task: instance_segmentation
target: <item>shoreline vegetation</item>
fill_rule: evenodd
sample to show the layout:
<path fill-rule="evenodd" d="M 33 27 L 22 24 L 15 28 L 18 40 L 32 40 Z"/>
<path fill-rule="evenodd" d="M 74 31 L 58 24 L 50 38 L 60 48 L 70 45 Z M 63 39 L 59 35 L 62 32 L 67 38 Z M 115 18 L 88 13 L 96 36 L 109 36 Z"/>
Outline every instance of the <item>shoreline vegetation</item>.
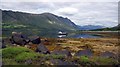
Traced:
<path fill-rule="evenodd" d="M 39 50 L 43 51 L 43 52 L 47 50 L 48 52 L 49 50 L 50 54 L 44 54 L 40 52 L 36 52 L 37 46 L 42 44 L 37 44 L 29 43 L 25 45 L 23 45 L 11 44 L 8 38 L 3 38 L 5 46 L 6 46 L 5 48 L 1 49 L 2 51 L 3 57 L 2 55 L 3 61 L 3 65 L 28 65 L 26 64 L 33 65 L 45 65 L 49 67 L 49 65 L 70 65 L 83 66 L 81 67 L 88 66 L 105 65 L 118 65 L 119 63 L 118 58 L 119 60 L 118 52 L 119 54 L 119 44 L 118 35 L 115 35 L 119 33 L 117 32 L 97 32 L 85 31 L 81 33 L 94 34 L 105 36 L 102 38 L 48 38 L 42 37 L 40 38 L 41 42 L 44 46 L 40 46 L 44 48 L 39 48 Z"/>

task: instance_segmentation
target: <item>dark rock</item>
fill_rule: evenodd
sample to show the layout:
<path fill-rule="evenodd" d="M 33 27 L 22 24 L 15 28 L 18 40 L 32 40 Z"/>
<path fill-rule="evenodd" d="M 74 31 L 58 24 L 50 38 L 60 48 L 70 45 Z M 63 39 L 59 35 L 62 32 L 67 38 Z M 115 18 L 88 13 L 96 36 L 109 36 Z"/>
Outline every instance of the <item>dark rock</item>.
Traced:
<path fill-rule="evenodd" d="M 4 40 L 2 40 L 2 48 L 6 48 L 6 46 L 4 42 Z"/>
<path fill-rule="evenodd" d="M 45 54 L 50 54 L 49 50 L 46 48 L 46 46 L 41 43 L 41 44 L 38 45 L 36 51 L 37 52 Z"/>
<path fill-rule="evenodd" d="M 1 39 L 4 40 L 4 44 L 6 45 L 13 46 L 13 45 L 10 40 L 12 39 L 9 37 Z"/>
<path fill-rule="evenodd" d="M 71 57 L 72 56 L 70 51 L 66 50 L 56 50 L 54 51 L 50 54 L 61 55 L 66 56 L 69 57 L 67 56 Z"/>
<path fill-rule="evenodd" d="M 112 58 L 116 56 L 114 53 L 106 51 L 107 52 L 102 52 L 100 55 L 100 57 L 103 57 Z"/>
<path fill-rule="evenodd" d="M 29 39 L 27 38 L 28 37 L 20 33 L 15 32 L 11 34 L 13 35 L 12 36 L 10 40 L 12 44 L 24 45 L 28 43 L 29 43 Z"/>
<path fill-rule="evenodd" d="M 86 50 L 81 50 L 76 53 L 75 56 L 88 56 L 89 57 L 93 55 L 93 52 L 89 49 L 84 49 Z"/>
<path fill-rule="evenodd" d="M 32 64 L 32 61 L 33 60 L 29 59 L 25 61 L 25 64 Z"/>
<path fill-rule="evenodd" d="M 30 41 L 34 44 L 40 44 L 41 42 L 40 37 L 38 36 L 32 36 L 31 38 L 30 36 Z"/>
<path fill-rule="evenodd" d="M 71 62 L 65 61 L 58 59 L 50 59 L 52 60 L 48 61 L 54 65 L 70 65 L 70 66 L 71 67 L 71 65 L 73 65 L 75 66 L 75 63 Z"/>
<path fill-rule="evenodd" d="M 62 63 L 64 62 L 58 59 L 53 59 L 49 61 L 51 62 L 51 63 L 55 65 L 59 65 L 57 64 L 61 65 L 64 64 Z"/>

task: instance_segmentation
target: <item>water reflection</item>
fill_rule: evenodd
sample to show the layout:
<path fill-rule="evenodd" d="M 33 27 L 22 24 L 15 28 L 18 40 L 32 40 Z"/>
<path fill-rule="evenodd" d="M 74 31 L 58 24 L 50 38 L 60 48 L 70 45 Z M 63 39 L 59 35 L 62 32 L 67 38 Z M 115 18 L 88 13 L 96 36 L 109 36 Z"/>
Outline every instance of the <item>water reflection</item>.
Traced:
<path fill-rule="evenodd" d="M 64 38 L 68 35 L 58 35 L 58 38 Z"/>

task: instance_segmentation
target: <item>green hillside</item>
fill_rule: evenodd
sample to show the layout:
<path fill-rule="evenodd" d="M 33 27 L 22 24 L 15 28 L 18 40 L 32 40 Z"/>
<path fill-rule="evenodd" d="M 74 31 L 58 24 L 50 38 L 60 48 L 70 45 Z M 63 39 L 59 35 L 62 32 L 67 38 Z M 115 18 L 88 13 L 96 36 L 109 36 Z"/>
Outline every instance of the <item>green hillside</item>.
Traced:
<path fill-rule="evenodd" d="M 40 35 L 44 35 L 50 33 L 55 33 L 59 31 L 59 30 L 66 31 L 74 31 L 78 28 L 77 27 L 72 21 L 67 18 L 60 17 L 50 13 L 34 14 L 20 12 L 8 11 L 2 11 L 2 21 L 3 19 L 2 24 L 3 32 L 3 36 L 7 36 L 8 35 L 13 31 L 22 32 L 28 35 L 34 35 L 32 34 Z"/>

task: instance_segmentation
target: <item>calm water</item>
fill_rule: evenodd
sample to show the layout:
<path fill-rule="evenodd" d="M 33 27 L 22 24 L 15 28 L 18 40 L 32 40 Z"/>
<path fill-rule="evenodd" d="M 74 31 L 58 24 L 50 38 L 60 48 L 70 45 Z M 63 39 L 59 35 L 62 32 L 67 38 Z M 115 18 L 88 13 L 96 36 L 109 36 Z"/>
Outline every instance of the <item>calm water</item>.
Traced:
<path fill-rule="evenodd" d="M 50 33 L 46 35 L 44 34 L 40 35 L 40 36 L 53 38 L 102 38 L 102 36 L 100 36 L 93 34 L 95 35 L 87 34 L 74 34 L 62 35 L 58 35 L 54 33 L 55 34 L 50 34 Z"/>
<path fill-rule="evenodd" d="M 101 38 L 102 36 L 95 35 L 89 34 L 76 34 L 72 35 L 64 36 L 62 37 L 69 38 Z"/>

